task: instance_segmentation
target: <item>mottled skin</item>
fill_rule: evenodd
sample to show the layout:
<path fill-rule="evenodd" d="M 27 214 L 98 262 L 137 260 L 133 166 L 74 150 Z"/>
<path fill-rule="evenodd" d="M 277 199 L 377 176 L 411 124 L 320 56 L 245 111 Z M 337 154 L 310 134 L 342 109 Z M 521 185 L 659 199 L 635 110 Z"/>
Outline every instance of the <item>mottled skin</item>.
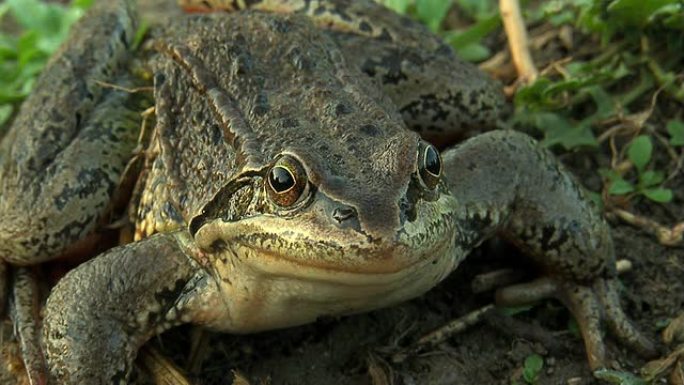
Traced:
<path fill-rule="evenodd" d="M 125 383 L 138 348 L 154 334 L 181 323 L 196 323 L 216 330 L 243 333 L 302 324 L 322 316 L 352 313 L 389 305 L 423 294 L 452 271 L 473 247 L 497 233 L 521 247 L 539 266 L 579 321 L 592 369 L 606 366 L 601 331 L 604 318 L 618 338 L 645 353 L 654 350 L 622 314 L 615 286 L 614 256 L 608 227 L 568 172 L 548 153 L 523 134 L 503 130 L 483 134 L 443 152 L 441 168 L 435 150 L 406 125 L 426 130 L 447 115 L 446 137 L 455 136 L 478 125 L 494 126 L 501 98 L 496 86 L 470 67 L 444 59 L 433 64 L 452 70 L 409 77 L 417 62 L 429 67 L 440 51 L 446 59 L 454 55 L 435 38 L 407 20 L 364 1 L 374 26 L 355 36 L 330 19 L 353 2 L 327 1 L 329 12 L 298 12 L 299 2 L 252 3 L 262 10 L 183 17 L 154 31 L 141 57 L 153 79 L 156 121 L 132 204 L 138 241 L 112 249 L 73 270 L 58 283 L 48 299 L 43 335 L 50 377 L 59 384 L 100 384 Z M 98 85 L 98 79 L 129 86 L 143 81 L 126 76 L 127 47 L 135 29 L 130 1 L 101 2 L 77 27 L 71 40 L 49 66 L 7 137 L 15 141 L 0 170 L 0 258 L 16 266 L 29 265 L 56 257 L 91 234 L 105 216 L 136 141 L 141 96 Z M 43 381 L 26 293 L 32 292 L 28 269 L 16 268 L 16 313 L 32 382 Z M 443 113 L 410 112 L 407 83 L 413 83 L 424 97 L 432 89 Z M 359 54 L 395 57 L 373 71 L 392 66 L 407 79 L 368 78 L 367 59 Z M 498 295 L 504 304 L 536 297 L 534 284 L 503 289 Z M 295 180 L 289 189 L 276 192 L 282 181 L 273 176 L 285 169 Z M 439 96 L 438 92 L 471 96 L 465 101 Z M 460 82 L 461 73 L 468 73 L 468 83 Z M 364 18 L 363 9 L 352 14 Z M 333 32 L 320 33 L 328 25 Z"/>
<path fill-rule="evenodd" d="M 439 145 L 452 144 L 457 140 L 470 136 L 484 129 L 492 130 L 503 111 L 503 96 L 501 92 L 492 92 L 493 87 L 474 66 L 468 65 L 455 56 L 451 48 L 441 39 L 407 17 L 391 13 L 381 5 L 369 0 L 354 1 L 350 0 L 266 0 L 256 1 L 224 0 L 179 0 L 180 5 L 190 12 L 205 12 L 218 10 L 237 11 L 244 7 L 276 13 L 297 13 L 309 16 L 316 25 L 324 29 L 342 49 L 348 64 L 360 69 L 368 76 L 381 83 L 383 92 L 390 97 L 409 128 L 420 133 L 423 138 Z"/>

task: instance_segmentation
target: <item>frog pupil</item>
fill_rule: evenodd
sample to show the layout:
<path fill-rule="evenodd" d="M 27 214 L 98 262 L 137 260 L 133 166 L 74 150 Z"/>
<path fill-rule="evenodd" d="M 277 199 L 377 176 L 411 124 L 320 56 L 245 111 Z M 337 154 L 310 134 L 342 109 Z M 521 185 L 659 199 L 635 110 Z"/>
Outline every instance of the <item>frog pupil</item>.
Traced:
<path fill-rule="evenodd" d="M 441 162 L 438 154 L 436 150 L 433 146 L 428 146 L 425 151 L 424 164 L 425 170 L 427 171 L 435 176 L 439 176 L 441 171 Z"/>
<path fill-rule="evenodd" d="M 275 166 L 269 174 L 269 183 L 273 190 L 278 193 L 282 193 L 287 191 L 295 185 L 295 181 L 294 177 L 290 171 L 285 168 L 280 166 Z"/>

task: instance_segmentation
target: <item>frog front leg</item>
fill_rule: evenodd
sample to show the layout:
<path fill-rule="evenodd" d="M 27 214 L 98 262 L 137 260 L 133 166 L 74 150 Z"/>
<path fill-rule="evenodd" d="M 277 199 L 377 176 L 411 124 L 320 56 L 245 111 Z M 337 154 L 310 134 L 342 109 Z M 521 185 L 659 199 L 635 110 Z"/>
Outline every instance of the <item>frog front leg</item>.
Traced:
<path fill-rule="evenodd" d="M 511 131 L 495 131 L 474 138 L 443 153 L 445 177 L 452 193 L 458 200 L 464 213 L 460 217 L 458 239 L 463 248 L 468 249 L 475 246 L 488 237 L 497 234 L 510 241 L 535 261 L 549 277 L 543 282 L 556 288 L 556 295 L 571 311 L 579 323 L 592 370 L 607 367 L 601 327 L 604 320 L 616 337 L 645 355 L 654 355 L 655 346 L 631 324 L 620 306 L 616 286 L 617 281 L 613 245 L 609 227 L 582 188 L 554 157 L 526 135 Z M 511 304 L 539 297 L 534 284 L 523 284 L 499 291 L 497 300 L 501 303 Z"/>
<path fill-rule="evenodd" d="M 71 271 L 56 285 L 48 299 L 44 324 L 44 338 L 49 371 L 54 383 L 65 385 L 74 384 L 125 384 L 138 350 L 150 337 L 178 324 L 187 322 L 202 323 L 221 306 L 215 294 L 213 281 L 187 254 L 190 247 L 189 235 L 183 232 L 156 235 L 141 241 L 115 248 Z"/>

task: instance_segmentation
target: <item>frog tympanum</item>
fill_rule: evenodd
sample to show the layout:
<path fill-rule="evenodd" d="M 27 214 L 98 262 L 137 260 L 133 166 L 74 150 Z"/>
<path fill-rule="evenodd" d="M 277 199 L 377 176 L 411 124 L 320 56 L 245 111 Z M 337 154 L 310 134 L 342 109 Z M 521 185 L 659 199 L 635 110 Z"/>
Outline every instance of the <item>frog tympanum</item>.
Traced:
<path fill-rule="evenodd" d="M 508 130 L 489 131 L 440 152 L 455 139 L 481 129 L 495 128 L 504 105 L 500 87 L 475 68 L 458 60 L 448 46 L 421 26 L 370 1 L 251 1 L 246 9 L 184 15 L 154 27 L 139 50 L 131 49 L 137 26 L 132 0 L 101 1 L 78 23 L 61 51 L 51 60 L 0 147 L 0 258 L 12 274 L 15 315 L 30 376 L 35 383 L 48 379 L 58 384 L 125 384 L 139 347 L 155 334 L 182 323 L 192 323 L 220 331 L 242 333 L 300 325 L 327 315 L 349 314 L 387 306 L 421 295 L 453 271 L 468 253 L 486 239 L 497 235 L 520 247 L 557 286 L 557 295 L 577 318 L 593 370 L 607 365 L 600 324 L 605 320 L 615 336 L 641 352 L 653 352 L 653 345 L 630 324 L 619 303 L 610 229 L 576 181 L 553 156 L 526 135 Z M 110 249 L 78 266 L 61 279 L 49 294 L 40 338 L 28 296 L 33 285 L 30 266 L 59 257 L 72 248 L 83 245 L 108 216 L 140 136 L 141 112 L 153 91 L 155 123 L 143 152 L 144 163 L 129 203 L 136 241 Z M 534 296 L 535 284 L 520 284 L 499 293 L 510 302 Z"/>

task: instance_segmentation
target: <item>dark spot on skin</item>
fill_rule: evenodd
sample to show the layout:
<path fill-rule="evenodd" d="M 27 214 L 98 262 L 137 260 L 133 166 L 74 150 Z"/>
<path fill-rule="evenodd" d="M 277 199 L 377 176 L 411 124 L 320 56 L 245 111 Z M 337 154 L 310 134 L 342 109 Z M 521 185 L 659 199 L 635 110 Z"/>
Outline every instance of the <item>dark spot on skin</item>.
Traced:
<path fill-rule="evenodd" d="M 291 31 L 291 23 L 287 20 L 286 20 L 279 18 L 275 18 L 271 19 L 267 19 L 270 21 L 271 27 L 273 30 L 279 33 L 287 33 Z"/>
<path fill-rule="evenodd" d="M 235 73 L 239 75 L 245 75 L 251 72 L 254 65 L 252 57 L 248 52 L 243 52 L 236 56 L 234 61 L 235 69 Z"/>
<path fill-rule="evenodd" d="M 451 58 L 455 57 L 452 48 L 445 44 L 440 44 L 438 49 L 434 53 L 440 56 L 445 56 Z"/>
<path fill-rule="evenodd" d="M 233 43 L 237 45 L 242 46 L 246 45 L 247 41 L 247 40 L 243 34 L 241 33 L 237 33 L 233 36 L 232 41 Z"/>
<path fill-rule="evenodd" d="M 569 238 L 568 235 L 569 235 L 568 230 L 572 231 L 572 224 L 569 224 L 569 226 L 555 227 L 550 225 L 548 226 L 544 226 L 542 230 L 542 236 L 540 240 L 541 245 L 542 249 L 546 251 L 557 250 L 561 246 L 567 242 Z M 555 234 L 558 238 L 552 242 L 551 240 Z"/>
<path fill-rule="evenodd" d="M 300 71 L 309 71 L 314 67 L 313 63 L 307 56 L 302 54 L 299 47 L 295 47 L 290 50 L 289 57 L 290 61 L 295 68 Z"/>
<path fill-rule="evenodd" d="M 335 114 L 338 116 L 351 113 L 353 111 L 351 107 L 346 104 L 342 103 L 339 103 L 335 108 Z"/>
<path fill-rule="evenodd" d="M 214 124 L 210 127 L 211 132 L 211 136 L 212 142 L 215 145 L 219 145 L 224 142 L 223 131 L 218 125 Z"/>
<path fill-rule="evenodd" d="M 60 193 L 55 197 L 53 201 L 56 207 L 61 211 L 70 202 L 80 199 L 86 199 L 100 193 L 111 193 L 114 188 L 114 182 L 109 179 L 109 175 L 101 169 L 84 169 L 79 172 L 73 185 L 66 185 Z"/>
<path fill-rule="evenodd" d="M 157 72 L 159 73 L 155 73 L 154 78 L 154 84 L 155 88 L 157 88 L 163 85 L 166 79 L 166 77 L 163 73 Z"/>
<path fill-rule="evenodd" d="M 359 30 L 365 32 L 370 32 L 372 31 L 372 27 L 365 21 L 363 21 L 359 23 Z"/>
<path fill-rule="evenodd" d="M 459 235 L 458 246 L 466 249 L 470 249 L 476 246 L 481 240 L 483 234 L 487 234 L 496 225 L 492 218 L 492 212 L 487 212 L 482 215 L 479 213 L 474 213 L 459 221 L 459 228 L 464 229 Z"/>
<path fill-rule="evenodd" d="M 119 38 L 122 44 L 125 48 L 129 48 L 127 38 L 126 31 L 125 29 L 121 29 L 119 36 Z"/>
<path fill-rule="evenodd" d="M 161 305 L 159 312 L 152 312 L 149 314 L 148 321 L 150 326 L 160 325 L 165 320 L 164 318 L 171 308 L 175 305 L 176 301 L 183 292 L 188 281 L 185 279 L 177 279 L 170 288 L 166 288 L 155 293 L 154 294 L 155 301 Z"/>
<path fill-rule="evenodd" d="M 360 127 L 360 131 L 364 134 L 369 136 L 374 137 L 378 136 L 380 133 L 380 129 L 376 126 L 372 124 L 368 124 Z"/>
<path fill-rule="evenodd" d="M 57 232 L 51 237 L 46 234 L 41 237 L 44 239 L 34 238 L 29 241 L 30 244 L 39 246 L 38 249 L 39 252 L 45 252 L 50 251 L 51 243 L 53 242 L 48 242 L 48 238 L 52 238 L 51 241 L 57 241 L 54 243 L 63 244 L 69 244 L 85 236 L 87 232 L 91 230 L 91 226 L 95 223 L 96 216 L 90 215 L 80 220 L 75 220 L 65 225 L 61 230 Z"/>
<path fill-rule="evenodd" d="M 299 126 L 299 123 L 297 119 L 295 118 L 285 118 L 281 120 L 281 127 L 286 128 L 295 128 Z"/>
<path fill-rule="evenodd" d="M 387 30 L 386 28 L 383 28 L 381 34 L 376 38 L 381 41 L 392 42 L 393 40 L 391 35 Z"/>
<path fill-rule="evenodd" d="M 210 247 L 211 251 L 217 253 L 222 251 L 226 249 L 227 247 L 227 245 L 225 241 L 220 239 L 213 242 Z"/>
<path fill-rule="evenodd" d="M 126 378 L 126 374 L 127 374 L 129 370 L 127 366 L 126 367 L 126 368 L 121 371 L 116 372 L 112 378 L 111 379 L 111 383 L 114 384 L 123 384 L 127 383 Z"/>
<path fill-rule="evenodd" d="M 263 93 L 261 93 L 257 98 L 255 106 L 253 110 L 254 113 L 258 115 L 263 115 L 267 113 L 270 109 L 267 96 Z"/>
<path fill-rule="evenodd" d="M 364 62 L 361 67 L 361 70 L 369 76 L 374 77 L 378 74 L 382 74 L 382 78 L 381 80 L 383 84 L 396 84 L 409 79 L 402 70 L 402 61 L 404 60 L 404 56 L 399 52 L 390 52 L 378 59 L 369 59 Z"/>
<path fill-rule="evenodd" d="M 164 214 L 165 214 L 167 218 L 177 223 L 182 223 L 185 221 L 180 213 L 171 203 L 167 201 L 167 202 L 164 203 L 162 210 Z"/>

